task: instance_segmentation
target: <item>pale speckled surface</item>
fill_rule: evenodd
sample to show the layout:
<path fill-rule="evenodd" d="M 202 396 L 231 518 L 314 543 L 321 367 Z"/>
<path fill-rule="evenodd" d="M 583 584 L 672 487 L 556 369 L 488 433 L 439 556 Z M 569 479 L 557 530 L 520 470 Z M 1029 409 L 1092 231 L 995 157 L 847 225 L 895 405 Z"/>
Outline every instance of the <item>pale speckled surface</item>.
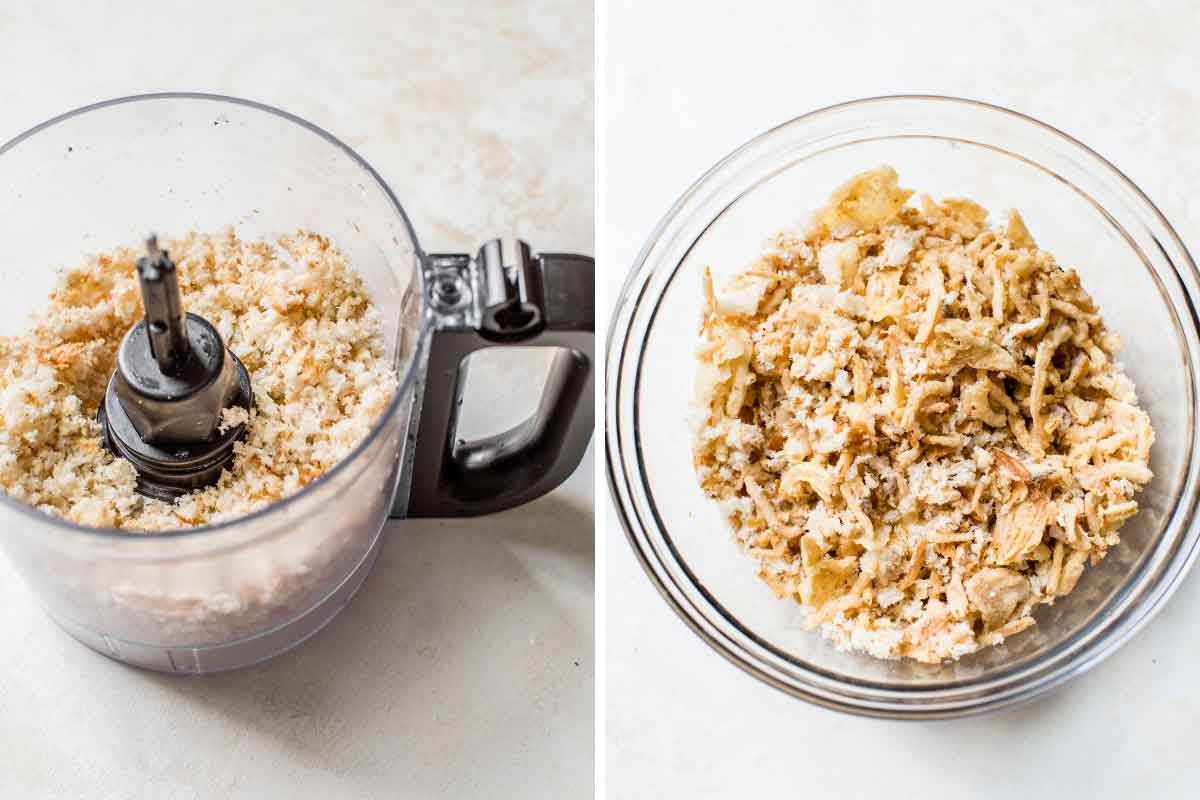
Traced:
<path fill-rule="evenodd" d="M 841 100 L 903 91 L 955 94 L 997 102 L 1040 117 L 1081 138 L 1122 168 L 1157 203 L 1195 252 L 1200 241 L 1200 53 L 1195 43 L 1200 7 L 1185 1 L 1138 4 L 975 3 L 743 3 L 720 12 L 677 1 L 653 4 L 622 1 L 609 4 L 603 30 L 606 161 L 603 242 L 605 263 L 613 265 L 603 281 L 610 305 L 645 236 L 678 195 L 709 166 L 746 139 L 792 116 Z M 607 519 L 607 781 L 611 798 L 677 797 L 702 798 L 795 796 L 853 798 L 1003 797 L 1191 797 L 1200 774 L 1195 748 L 1200 722 L 1194 675 L 1200 644 L 1193 620 L 1200 611 L 1200 581 L 1193 573 L 1158 618 L 1110 660 L 1064 689 L 1029 707 L 964 721 L 912 724 L 856 719 L 806 705 L 753 681 L 720 658 L 678 620 L 642 574 L 610 509 Z"/>
<path fill-rule="evenodd" d="M 314 640 L 278 660 L 245 672 L 185 681 L 131 670 L 86 650 L 56 629 L 38 610 L 6 558 L 0 556 L 0 627 L 9 642 L 0 663 L 0 798 L 254 798 L 283 796 L 352 798 L 586 797 L 591 794 L 593 710 L 593 470 L 591 456 L 561 489 L 522 509 L 483 519 L 416 523 L 392 527 L 375 571 L 348 610 Z M 491 2 L 204 3 L 143 4 L 41 3 L 27 10 L 0 9 L 0 141 L 69 108 L 113 96 L 159 90 L 209 91 L 248 97 L 285 108 L 332 131 L 362 153 L 394 187 L 428 249 L 472 248 L 492 235 L 521 234 L 538 248 L 592 252 L 592 9 L 587 2 Z M 501 390 L 489 408 L 493 424 L 514 414 L 518 396 Z"/>

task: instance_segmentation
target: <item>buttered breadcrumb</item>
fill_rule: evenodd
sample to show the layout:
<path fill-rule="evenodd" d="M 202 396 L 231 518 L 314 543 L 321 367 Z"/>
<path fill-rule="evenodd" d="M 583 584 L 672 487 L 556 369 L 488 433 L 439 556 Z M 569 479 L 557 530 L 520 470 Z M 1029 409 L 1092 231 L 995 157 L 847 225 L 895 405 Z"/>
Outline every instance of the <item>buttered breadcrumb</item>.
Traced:
<path fill-rule="evenodd" d="M 233 462 L 215 485 L 188 494 L 169 504 L 135 493 L 135 470 L 127 460 L 113 457 L 101 444 L 96 412 L 111 374 L 121 337 L 143 314 L 135 267 L 138 252 L 123 248 L 88 260 L 83 266 L 63 272 L 47 306 L 35 315 L 28 332 L 0 340 L 0 488 L 15 499 L 82 525 L 151 531 L 208 524 L 243 515 L 292 494 L 343 459 L 365 436 L 397 390 L 397 378 L 384 356 L 380 324 L 360 279 L 335 246 L 318 234 L 299 232 L 272 243 L 240 241 L 231 230 L 216 236 L 191 234 L 166 246 L 176 264 L 185 308 L 208 319 L 249 371 L 255 402 L 245 440 L 237 444 Z M 243 408 L 226 411 L 223 428 L 246 421 Z"/>
<path fill-rule="evenodd" d="M 799 231 L 773 237 L 762 256 L 717 293 L 707 272 L 697 382 L 698 427 L 693 460 L 703 490 L 720 501 L 743 548 L 757 560 L 761 577 L 782 597 L 800 602 L 809 622 L 840 648 L 934 663 L 970 653 L 1031 627 L 1033 608 L 1072 591 L 1087 562 L 1096 563 L 1119 541 L 1118 530 L 1138 509 L 1134 496 L 1153 477 L 1147 465 L 1155 433 L 1114 356 L 1118 343 L 1074 273 L 1038 247 L 1016 211 L 997 228 L 987 227 L 987 211 L 969 200 L 921 200 L 914 209 L 891 167 L 856 175 Z"/>

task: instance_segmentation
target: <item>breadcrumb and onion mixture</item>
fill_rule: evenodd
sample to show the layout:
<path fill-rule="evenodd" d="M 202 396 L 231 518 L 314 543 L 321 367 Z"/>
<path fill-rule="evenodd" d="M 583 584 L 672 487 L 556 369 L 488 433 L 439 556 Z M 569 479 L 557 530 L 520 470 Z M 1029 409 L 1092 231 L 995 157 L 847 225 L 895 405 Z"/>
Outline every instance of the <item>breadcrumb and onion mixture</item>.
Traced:
<path fill-rule="evenodd" d="M 249 371 L 256 405 L 247 421 L 241 408 L 226 413 L 225 426 L 248 422 L 246 438 L 237 444 L 234 460 L 217 483 L 167 503 L 136 494 L 134 466 L 103 448 L 96 419 L 123 335 L 143 314 L 136 272 L 137 251 L 126 248 L 98 256 L 61 274 L 47 305 L 34 316 L 26 333 L 0 339 L 0 488 L 16 500 L 82 525 L 151 532 L 214 523 L 250 513 L 299 490 L 345 457 L 364 438 L 396 392 L 397 377 L 385 358 L 380 322 L 362 282 L 336 247 L 316 233 L 298 232 L 270 243 L 240 241 L 231 230 L 218 235 L 193 234 L 165 244 L 176 264 L 185 308 L 208 319 Z"/>
<path fill-rule="evenodd" d="M 760 575 L 780 595 L 802 605 L 808 622 L 841 649 L 932 663 L 967 655 L 1031 627 L 1033 608 L 1072 591 L 1085 568 L 1119 543 L 1119 527 L 1138 511 L 1135 495 L 1153 478 L 1147 463 L 1155 431 L 1115 357 L 1118 341 L 1074 272 L 1038 246 L 1015 210 L 997 228 L 988 225 L 988 211 L 969 200 L 920 198 L 915 208 L 893 169 L 886 166 L 860 174 L 838 189 L 802 229 L 773 236 L 762 255 L 718 292 L 707 272 L 696 391 L 695 467 L 702 489 L 721 504 L 742 547 L 757 561 Z"/>

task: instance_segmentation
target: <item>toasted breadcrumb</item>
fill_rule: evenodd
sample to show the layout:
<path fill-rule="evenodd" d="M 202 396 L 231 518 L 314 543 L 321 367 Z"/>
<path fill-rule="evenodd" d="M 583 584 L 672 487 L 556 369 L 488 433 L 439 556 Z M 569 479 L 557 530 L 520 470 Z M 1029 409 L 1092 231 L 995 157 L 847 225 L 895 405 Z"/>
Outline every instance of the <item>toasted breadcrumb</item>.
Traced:
<path fill-rule="evenodd" d="M 1119 542 L 1118 528 L 1138 510 L 1134 497 L 1152 478 L 1148 463 L 1154 432 L 1115 356 L 1117 342 L 1075 274 L 1039 248 L 1017 212 L 989 228 L 985 209 L 968 200 L 920 200 L 915 209 L 890 166 L 860 174 L 837 190 L 803 233 L 780 233 L 768 242 L 763 255 L 718 292 L 708 274 L 698 359 L 694 464 L 702 489 L 721 504 L 742 547 L 758 561 L 760 575 L 780 596 L 801 603 L 808 621 L 841 649 L 932 663 L 961 657 L 1031 627 L 1033 609 L 1073 590 L 1087 560 L 1094 564 Z"/>
<path fill-rule="evenodd" d="M 273 242 L 242 242 L 230 230 L 215 236 L 194 233 L 165 245 L 176 264 L 185 308 L 210 320 L 249 372 L 256 404 L 247 421 L 243 408 L 225 412 L 221 428 L 248 422 L 247 437 L 237 445 L 234 460 L 215 485 L 189 493 L 170 504 L 135 493 L 135 470 L 127 460 L 113 457 L 101 444 L 95 416 L 111 374 L 121 337 L 143 314 L 135 269 L 138 252 L 125 248 L 98 256 L 62 274 L 47 306 L 36 314 L 27 333 L 0 339 L 0 486 L 7 494 L 38 509 L 82 525 L 140 531 L 175 529 L 224 521 L 252 512 L 299 490 L 341 460 L 364 438 L 395 392 L 398 378 L 384 356 L 380 323 L 360 279 L 337 248 L 321 235 L 301 231 Z"/>

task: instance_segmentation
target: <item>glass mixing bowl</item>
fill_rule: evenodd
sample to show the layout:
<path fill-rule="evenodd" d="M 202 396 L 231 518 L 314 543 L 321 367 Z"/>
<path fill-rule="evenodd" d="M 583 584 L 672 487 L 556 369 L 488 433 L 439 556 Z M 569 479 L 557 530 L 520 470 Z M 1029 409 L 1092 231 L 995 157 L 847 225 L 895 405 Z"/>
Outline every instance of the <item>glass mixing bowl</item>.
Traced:
<path fill-rule="evenodd" d="M 1127 177 L 1085 145 L 1046 124 L 1002 108 L 954 98 L 902 96 L 855 101 L 807 114 L 760 135 L 722 160 L 685 192 L 649 236 L 619 297 L 610 329 L 606 398 L 607 468 L 614 499 L 634 552 L 665 599 L 694 631 L 729 661 L 774 687 L 829 708 L 867 715 L 914 718 L 954 716 L 998 707 L 1039 696 L 1098 663 L 1142 626 L 1172 593 L 1196 555 L 1197 401 L 1200 339 L 1195 307 L 1200 298 L 1196 265 L 1165 217 Z M 1140 497 L 1141 511 L 1121 529 L 1122 541 L 1098 566 L 1087 569 L 1074 593 L 1036 611 L 1037 625 L 999 646 L 938 666 L 839 652 L 816 633 L 801 630 L 798 605 L 777 599 L 733 542 L 724 520 L 696 484 L 691 462 L 687 387 L 692 386 L 703 268 L 710 264 L 717 279 L 753 259 L 767 236 L 796 222 L 852 174 L 882 164 L 894 165 L 904 186 L 936 196 L 968 196 L 994 212 L 1016 206 L 1040 245 L 1077 270 L 1110 327 L 1122 335 L 1121 359 L 1158 434 L 1150 461 L 1155 477 Z"/>
<path fill-rule="evenodd" d="M 504 269 L 498 241 L 486 244 L 479 257 L 425 254 L 397 198 L 374 170 L 339 139 L 294 116 L 250 101 L 200 94 L 157 94 L 99 103 L 52 119 L 0 147 L 0 336 L 21 332 L 30 312 L 44 305 L 58 269 L 121 244 L 136 245 L 149 230 L 168 236 L 233 227 L 243 239 L 269 238 L 303 228 L 330 237 L 362 277 L 383 321 L 384 348 L 400 379 L 398 392 L 366 438 L 342 462 L 292 496 L 234 521 L 175 532 L 139 534 L 77 526 L 0 495 L 0 542 L 50 615 L 79 640 L 107 655 L 138 666 L 185 674 L 232 669 L 271 657 L 310 637 L 343 608 L 366 577 L 378 551 L 383 522 L 391 516 L 468 516 L 512 507 L 551 490 L 580 463 L 592 427 L 592 263 L 588 257 L 530 252 L 519 245 L 517 269 Z M 537 413 L 510 431 L 463 444 L 456 435 L 468 355 L 495 346 L 550 347 L 556 350 Z"/>

